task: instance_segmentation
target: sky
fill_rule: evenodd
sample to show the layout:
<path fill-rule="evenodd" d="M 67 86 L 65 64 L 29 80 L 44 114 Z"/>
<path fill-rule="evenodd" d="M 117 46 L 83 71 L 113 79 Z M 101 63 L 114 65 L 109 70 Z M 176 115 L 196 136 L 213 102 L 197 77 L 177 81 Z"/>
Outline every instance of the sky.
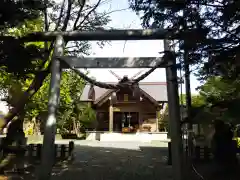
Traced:
<path fill-rule="evenodd" d="M 95 43 L 92 43 L 92 54 L 89 56 L 100 57 L 155 57 L 159 56 L 159 52 L 163 51 L 163 40 L 145 40 L 143 41 L 111 41 L 110 44 L 106 44 L 102 49 Z M 128 10 L 118 11 L 110 14 L 111 19 L 112 21 L 108 25 L 108 27 L 112 27 L 118 29 L 141 29 L 141 21 L 139 17 L 131 9 L 127 9 L 129 7 L 128 0 L 109 0 L 98 8 L 99 12 L 106 11 L 113 11 L 115 10 L 126 9 Z M 90 76 L 95 77 L 98 81 L 107 82 L 116 82 L 117 78 L 109 72 L 109 69 L 89 69 L 90 73 Z M 160 68 L 156 70 L 145 79 L 142 81 L 147 82 L 162 82 L 166 81 L 165 68 Z M 115 73 L 121 77 L 127 75 L 131 77 L 140 71 L 143 73 L 149 69 L 130 69 L 112 69 Z M 197 93 L 196 89 L 200 84 L 192 74 L 191 79 L 191 90 L 193 94 Z M 185 92 L 185 88 L 183 86 L 183 92 Z M 96 1 L 92 0 L 90 1 Z"/>

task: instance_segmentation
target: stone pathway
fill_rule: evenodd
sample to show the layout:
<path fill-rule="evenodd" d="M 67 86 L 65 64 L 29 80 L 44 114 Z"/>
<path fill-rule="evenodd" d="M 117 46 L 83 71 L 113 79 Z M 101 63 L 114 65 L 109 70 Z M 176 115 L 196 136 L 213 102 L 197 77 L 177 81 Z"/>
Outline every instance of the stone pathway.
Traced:
<path fill-rule="evenodd" d="M 53 175 L 52 179 L 69 180 L 78 180 L 82 179 L 87 180 L 160 180 L 158 179 L 167 180 L 171 180 L 171 167 L 166 165 L 167 156 L 167 152 L 166 143 L 156 145 L 150 144 L 145 144 L 134 142 L 126 142 L 128 143 L 121 142 L 117 143 L 97 142 L 92 142 L 82 141 L 80 142 L 75 142 L 76 145 L 75 150 L 75 159 L 72 164 L 68 165 L 64 165 L 60 168 L 55 168 L 53 171 Z"/>

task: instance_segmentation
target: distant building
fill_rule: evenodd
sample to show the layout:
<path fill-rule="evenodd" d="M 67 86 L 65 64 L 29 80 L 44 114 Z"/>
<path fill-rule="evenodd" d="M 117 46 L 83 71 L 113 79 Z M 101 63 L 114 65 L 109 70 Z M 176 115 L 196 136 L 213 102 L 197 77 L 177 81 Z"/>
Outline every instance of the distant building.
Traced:
<path fill-rule="evenodd" d="M 167 86 L 165 82 L 140 82 L 136 91 L 130 88 L 111 90 L 101 88 L 87 84 L 84 89 L 81 97 L 81 101 L 89 102 L 96 111 L 97 122 L 94 128 L 98 131 L 125 132 L 142 132 L 140 131 L 157 132 L 159 129 L 159 119 L 161 111 L 168 100 L 167 95 Z M 115 83 L 109 83 L 112 84 L 117 84 Z"/>

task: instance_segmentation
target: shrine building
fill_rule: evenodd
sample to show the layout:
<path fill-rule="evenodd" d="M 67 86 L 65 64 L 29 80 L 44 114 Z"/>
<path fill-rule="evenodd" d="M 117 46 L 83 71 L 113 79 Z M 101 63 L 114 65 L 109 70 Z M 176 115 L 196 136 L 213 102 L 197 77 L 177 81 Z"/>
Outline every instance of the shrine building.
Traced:
<path fill-rule="evenodd" d="M 96 121 L 94 129 L 98 132 L 119 133 L 130 133 L 134 134 L 143 132 L 144 133 L 158 133 L 164 127 L 160 127 L 161 123 L 159 122 L 161 113 L 166 106 L 167 100 L 167 86 L 166 82 L 140 82 L 137 87 L 138 87 L 138 91 L 134 90 L 130 88 L 126 88 L 111 90 L 101 88 L 87 84 L 84 89 L 81 97 L 81 101 L 90 103 L 92 107 L 96 113 Z M 117 84 L 115 83 L 107 83 L 110 84 Z"/>

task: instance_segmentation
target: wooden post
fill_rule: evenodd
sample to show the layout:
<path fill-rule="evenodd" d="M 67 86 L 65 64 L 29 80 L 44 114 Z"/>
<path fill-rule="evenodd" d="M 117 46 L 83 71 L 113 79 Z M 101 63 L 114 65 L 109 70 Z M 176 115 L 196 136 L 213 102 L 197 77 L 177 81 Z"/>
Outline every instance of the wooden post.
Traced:
<path fill-rule="evenodd" d="M 167 161 L 168 165 L 172 165 L 172 153 L 171 142 L 168 142 L 168 163 Z"/>
<path fill-rule="evenodd" d="M 159 132 L 159 126 L 160 112 L 160 108 L 157 108 L 156 115 L 156 132 Z"/>
<path fill-rule="evenodd" d="M 138 120 L 139 124 L 139 131 L 141 131 L 142 127 L 142 120 L 143 122 L 142 116 L 142 112 L 140 110 L 139 115 L 139 122 Z"/>
<path fill-rule="evenodd" d="M 56 143 L 54 146 L 54 162 L 56 162 L 58 155 L 58 145 Z"/>
<path fill-rule="evenodd" d="M 61 160 L 63 160 L 66 156 L 65 157 L 66 153 L 65 155 L 66 151 L 66 145 L 64 144 L 61 145 L 60 154 Z"/>
<path fill-rule="evenodd" d="M 111 97 L 109 99 L 110 104 L 109 107 L 109 132 L 113 132 L 113 105 Z"/>
<path fill-rule="evenodd" d="M 36 155 L 37 155 L 37 159 L 41 159 L 41 158 L 42 144 L 37 144 Z"/>
<path fill-rule="evenodd" d="M 29 144 L 28 149 L 28 154 L 30 160 L 33 156 L 34 146 L 34 144 Z"/>

